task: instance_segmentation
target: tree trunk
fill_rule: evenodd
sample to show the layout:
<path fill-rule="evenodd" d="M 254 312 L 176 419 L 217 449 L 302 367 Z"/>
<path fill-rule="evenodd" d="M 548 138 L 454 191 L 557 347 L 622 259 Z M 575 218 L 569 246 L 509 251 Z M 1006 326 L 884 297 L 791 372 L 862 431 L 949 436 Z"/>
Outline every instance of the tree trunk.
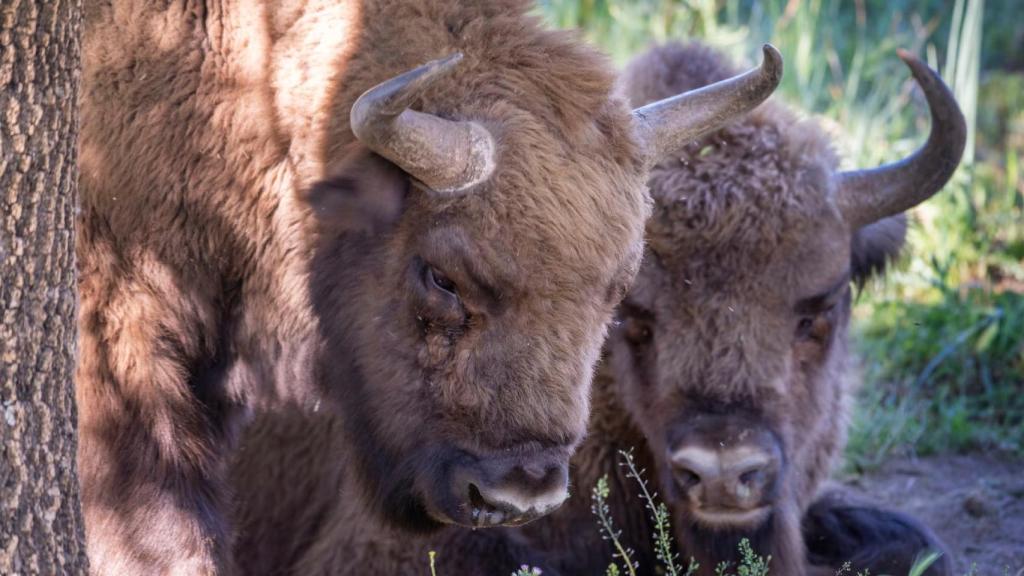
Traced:
<path fill-rule="evenodd" d="M 76 464 L 76 413 L 74 393 L 76 314 L 75 213 L 77 202 L 77 145 L 81 11 L 80 0 L 0 0 L 0 557 L 0 574 L 83 574 L 87 571 Z"/>

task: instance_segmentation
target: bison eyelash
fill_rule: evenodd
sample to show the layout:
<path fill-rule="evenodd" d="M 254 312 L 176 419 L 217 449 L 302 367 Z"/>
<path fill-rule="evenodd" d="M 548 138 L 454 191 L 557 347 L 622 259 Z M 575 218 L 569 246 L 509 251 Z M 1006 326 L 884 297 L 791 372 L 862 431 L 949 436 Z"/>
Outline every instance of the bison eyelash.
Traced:
<path fill-rule="evenodd" d="M 424 271 L 425 280 L 428 286 L 441 290 L 457 297 L 457 286 L 452 280 L 432 266 L 427 264 Z"/>

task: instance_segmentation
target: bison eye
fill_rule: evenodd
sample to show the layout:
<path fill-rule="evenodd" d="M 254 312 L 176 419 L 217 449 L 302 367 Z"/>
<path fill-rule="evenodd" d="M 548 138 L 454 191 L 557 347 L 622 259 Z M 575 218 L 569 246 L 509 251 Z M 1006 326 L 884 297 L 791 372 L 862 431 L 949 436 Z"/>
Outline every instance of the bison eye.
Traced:
<path fill-rule="evenodd" d="M 683 490 L 688 490 L 700 483 L 700 477 L 692 471 L 683 469 L 673 471 L 678 486 Z"/>
<path fill-rule="evenodd" d="M 633 345 L 640 345 L 648 343 L 652 337 L 652 331 L 649 322 L 643 319 L 630 317 L 624 320 L 623 331 L 624 338 Z"/>
<path fill-rule="evenodd" d="M 414 261 L 415 313 L 418 320 L 426 326 L 437 326 L 451 328 L 462 326 L 466 320 L 466 312 L 454 282 L 437 268 L 425 262 L 417 257 Z"/>
<path fill-rule="evenodd" d="M 800 319 L 797 329 L 797 336 L 801 337 L 805 337 L 810 331 L 813 325 L 814 317 L 805 317 Z"/>
<path fill-rule="evenodd" d="M 442 273 L 432 266 L 426 266 L 426 279 L 429 286 L 457 297 L 455 283 Z"/>
<path fill-rule="evenodd" d="M 811 340 L 822 343 L 827 341 L 832 329 L 832 322 L 830 316 L 831 308 L 815 315 L 802 317 L 799 321 L 796 330 L 796 336 L 798 340 Z"/>

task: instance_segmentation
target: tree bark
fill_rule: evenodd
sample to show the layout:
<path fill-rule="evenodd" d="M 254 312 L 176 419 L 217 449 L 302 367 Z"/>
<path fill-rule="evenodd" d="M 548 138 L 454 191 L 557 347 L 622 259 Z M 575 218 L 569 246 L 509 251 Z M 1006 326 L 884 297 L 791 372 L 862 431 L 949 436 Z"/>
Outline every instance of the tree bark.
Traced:
<path fill-rule="evenodd" d="M 73 383 L 75 364 L 76 309 L 75 216 L 78 180 L 77 152 L 81 0 L 0 0 L 0 557 L 0 574 L 83 574 L 87 571 L 76 464 L 76 413 Z"/>

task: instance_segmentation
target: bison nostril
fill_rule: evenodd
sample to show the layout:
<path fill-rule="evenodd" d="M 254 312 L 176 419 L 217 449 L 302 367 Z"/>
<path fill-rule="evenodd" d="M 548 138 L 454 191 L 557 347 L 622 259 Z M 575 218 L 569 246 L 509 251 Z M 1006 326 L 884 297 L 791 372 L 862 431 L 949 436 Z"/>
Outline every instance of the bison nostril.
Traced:
<path fill-rule="evenodd" d="M 469 502 L 474 511 L 483 510 L 488 510 L 493 508 L 483 497 L 478 487 L 471 482 L 468 487 L 468 496 Z"/>
<path fill-rule="evenodd" d="M 521 466 L 522 471 L 529 480 L 538 481 L 545 479 L 548 474 L 549 469 L 547 466 L 535 463 L 530 463 Z"/>

